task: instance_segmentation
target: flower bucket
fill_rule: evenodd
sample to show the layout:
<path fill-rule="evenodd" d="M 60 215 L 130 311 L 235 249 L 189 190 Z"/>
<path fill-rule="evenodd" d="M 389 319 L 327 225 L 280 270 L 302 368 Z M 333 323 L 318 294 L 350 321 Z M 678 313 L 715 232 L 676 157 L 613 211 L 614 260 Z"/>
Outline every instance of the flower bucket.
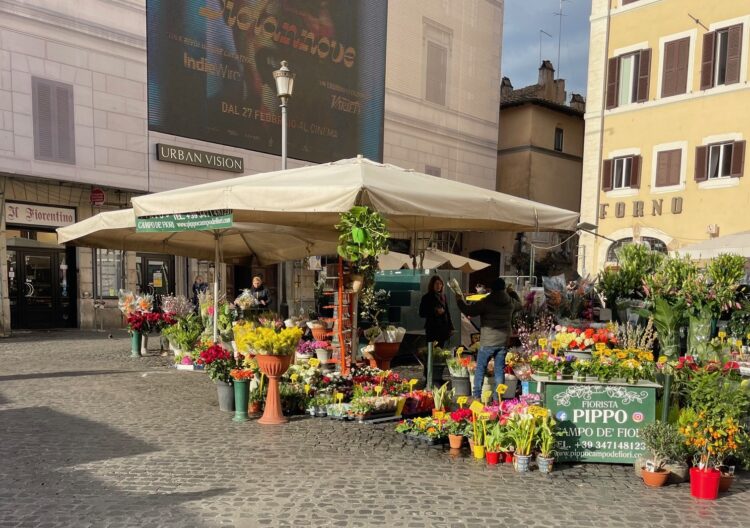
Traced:
<path fill-rule="evenodd" d="M 483 459 L 485 456 L 485 450 L 483 445 L 474 445 L 473 452 L 475 458 L 478 459 Z"/>
<path fill-rule="evenodd" d="M 450 448 L 453 449 L 459 449 L 462 447 L 463 441 L 463 437 L 464 436 L 460 435 L 449 434 L 448 436 Z"/>
<path fill-rule="evenodd" d="M 691 496 L 701 499 L 710 500 L 715 500 L 718 496 L 721 473 L 715 469 L 710 469 L 702 470 L 696 467 L 690 468 L 690 484 Z"/>
<path fill-rule="evenodd" d="M 226 412 L 232 412 L 235 410 L 234 401 L 234 393 L 232 385 L 217 379 L 216 383 L 219 407 L 220 410 Z"/>
<path fill-rule="evenodd" d="M 316 358 L 322 362 L 327 362 L 330 358 L 330 352 L 328 349 L 320 348 L 315 350 Z"/>
<path fill-rule="evenodd" d="M 719 492 L 727 492 L 730 488 L 734 480 L 734 475 L 728 474 L 721 474 L 719 488 Z"/>
<path fill-rule="evenodd" d="M 497 452 L 488 452 L 490 451 L 486 452 L 486 460 L 489 465 L 497 465 L 499 462 L 499 460 L 501 453 Z"/>
<path fill-rule="evenodd" d="M 546 458 L 546 457 L 537 456 L 537 463 L 540 473 L 547 473 L 545 474 L 551 473 L 553 469 L 554 459 L 553 457 Z"/>
<path fill-rule="evenodd" d="M 529 464 L 531 457 L 530 455 L 514 455 L 514 467 L 517 472 L 529 472 Z"/>
<path fill-rule="evenodd" d="M 235 412 L 233 419 L 236 422 L 244 422 L 248 420 L 249 381 L 245 380 L 235 380 L 233 383 L 234 390 Z"/>
<path fill-rule="evenodd" d="M 469 377 L 457 377 L 451 376 L 451 385 L 455 392 L 456 396 L 471 396 L 471 385 Z"/>
<path fill-rule="evenodd" d="M 141 348 L 140 353 L 143 357 L 144 356 L 148 355 L 148 334 L 144 333 L 142 333 L 141 338 Z"/>
<path fill-rule="evenodd" d="M 141 357 L 141 332 L 131 332 L 131 357 Z"/>

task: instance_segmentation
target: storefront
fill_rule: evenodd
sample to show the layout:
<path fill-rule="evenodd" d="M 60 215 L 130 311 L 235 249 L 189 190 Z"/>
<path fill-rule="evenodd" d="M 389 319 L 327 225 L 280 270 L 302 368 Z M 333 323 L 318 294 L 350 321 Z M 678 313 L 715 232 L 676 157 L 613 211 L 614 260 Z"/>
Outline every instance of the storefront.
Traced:
<path fill-rule="evenodd" d="M 7 261 L 7 284 L 12 329 L 33 329 L 75 327 L 77 323 L 76 253 L 74 249 L 58 245 L 55 228 L 76 222 L 76 212 L 74 208 L 60 207 L 8 201 L 5 205 L 5 219 L 6 225 L 5 238 Z"/>

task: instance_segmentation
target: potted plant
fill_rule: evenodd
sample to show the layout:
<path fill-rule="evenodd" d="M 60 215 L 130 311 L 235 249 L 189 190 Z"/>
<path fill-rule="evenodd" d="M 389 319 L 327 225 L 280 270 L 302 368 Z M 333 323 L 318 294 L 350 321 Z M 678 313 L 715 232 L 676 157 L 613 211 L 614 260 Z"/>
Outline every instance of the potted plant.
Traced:
<path fill-rule="evenodd" d="M 506 441 L 507 433 L 505 426 L 498 421 L 493 421 L 492 423 L 487 425 L 487 430 L 485 442 L 487 464 L 496 465 L 499 461 L 501 452 L 502 452 Z"/>
<path fill-rule="evenodd" d="M 548 473 L 552 472 L 554 461 L 554 448 L 557 437 L 559 433 L 556 429 L 556 422 L 548 412 L 539 422 L 538 427 L 538 441 L 537 445 L 539 452 L 536 459 L 540 473 Z"/>
<path fill-rule="evenodd" d="M 354 206 L 347 212 L 341 214 L 339 223 L 335 226 L 339 233 L 337 252 L 342 258 L 350 263 L 352 267 L 352 288 L 356 293 L 363 288 L 372 287 L 374 275 L 377 265 L 377 256 L 388 251 L 389 234 L 383 217 L 377 212 L 363 206 Z"/>
<path fill-rule="evenodd" d="M 262 403 L 265 398 L 265 393 L 262 389 L 262 386 L 259 386 L 249 392 L 249 402 L 248 413 L 251 414 L 256 415 L 260 413 L 262 409 Z"/>
<path fill-rule="evenodd" d="M 591 360 L 583 360 L 579 359 L 572 363 L 573 377 L 574 381 L 579 382 L 587 382 L 587 375 L 591 369 Z"/>
<path fill-rule="evenodd" d="M 507 420 L 506 424 L 509 437 L 513 443 L 514 449 L 514 466 L 517 472 L 525 472 L 529 471 L 529 462 L 531 458 L 531 450 L 537 437 L 537 416 L 546 416 L 548 410 L 537 406 L 530 406 L 522 413 L 514 414 Z"/>
<path fill-rule="evenodd" d="M 257 354 L 255 358 L 261 371 L 269 380 L 264 414 L 259 423 L 271 425 L 286 423 L 283 412 L 279 390 L 279 379 L 288 369 L 302 334 L 302 330 L 297 327 L 281 329 L 277 332 L 276 327 L 260 326 L 255 327 L 244 336 L 248 344 Z"/>
<path fill-rule="evenodd" d="M 646 485 L 650 487 L 661 487 L 667 482 L 670 473 L 665 468 L 667 462 L 678 459 L 683 439 L 675 426 L 669 423 L 658 421 L 647 425 L 640 430 L 639 437 L 644 443 L 650 457 L 642 468 L 641 475 Z"/>
<path fill-rule="evenodd" d="M 465 423 L 462 421 L 456 421 L 451 419 L 446 422 L 446 428 L 448 435 L 449 445 L 451 449 L 460 449 L 463 444 Z"/>
<path fill-rule="evenodd" d="M 314 348 L 316 357 L 322 362 L 326 362 L 329 361 L 331 356 L 330 345 L 327 341 L 313 341 L 310 346 Z"/>
<path fill-rule="evenodd" d="M 234 396 L 232 384 L 231 370 L 238 366 L 236 361 L 232 354 L 220 344 L 214 344 L 205 349 L 200 352 L 199 362 L 204 365 L 209 377 L 216 383 L 220 410 L 228 412 L 234 411 Z"/>
<path fill-rule="evenodd" d="M 203 331 L 203 326 L 200 317 L 196 314 L 192 312 L 175 318 L 175 323 L 162 330 L 162 334 L 167 338 L 175 350 L 175 355 L 191 351 Z"/>
<path fill-rule="evenodd" d="M 297 347 L 296 352 L 296 360 L 303 363 L 307 362 L 314 354 L 317 347 L 312 344 L 318 341 L 310 341 L 300 340 Z"/>
<path fill-rule="evenodd" d="M 232 379 L 234 391 L 235 413 L 232 421 L 240 422 L 248 421 L 249 396 L 249 384 L 254 375 L 252 369 L 242 369 L 236 368 L 229 371 Z"/>
<path fill-rule="evenodd" d="M 448 390 L 449 382 L 445 382 L 442 386 L 434 390 L 433 393 L 434 406 L 433 413 L 438 412 L 444 412 L 450 405 L 455 394 L 455 390 L 453 389 Z"/>

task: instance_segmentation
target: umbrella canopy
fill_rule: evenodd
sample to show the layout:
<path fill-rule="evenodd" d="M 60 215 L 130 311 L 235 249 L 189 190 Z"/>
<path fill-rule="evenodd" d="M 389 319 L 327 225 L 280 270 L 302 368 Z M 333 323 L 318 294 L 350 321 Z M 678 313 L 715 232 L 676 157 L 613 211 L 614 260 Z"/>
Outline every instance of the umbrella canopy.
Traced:
<path fill-rule="evenodd" d="M 380 164 L 360 157 L 325 164 L 247 176 L 137 197 L 131 200 L 138 217 L 223 209 L 232 209 L 235 221 L 294 226 L 332 231 L 339 220 L 339 214 L 356 205 L 368 206 L 386 216 L 390 231 L 488 231 L 575 230 L 579 213 L 565 210 L 463 183 L 427 175 L 387 164 Z"/>
<path fill-rule="evenodd" d="M 750 258 L 750 231 L 746 231 L 738 233 L 710 239 L 675 250 L 677 254 L 689 256 L 694 259 L 708 259 L 716 257 L 722 254 L 730 253 L 739 255 Z"/>
<path fill-rule="evenodd" d="M 485 269 L 489 264 L 463 256 L 445 252 L 433 248 L 429 248 L 424 251 L 424 257 L 422 264 L 422 269 L 433 269 L 447 264 L 453 269 L 460 270 L 468 273 Z M 384 255 L 378 256 L 378 265 L 380 270 L 395 270 L 405 268 L 411 268 L 413 263 L 412 256 L 405 254 L 392 251 Z M 419 255 L 416 260 L 418 265 L 420 262 Z"/>
<path fill-rule="evenodd" d="M 211 260 L 215 259 L 216 241 L 218 235 L 220 253 L 225 261 L 255 256 L 262 265 L 303 258 L 311 255 L 336 254 L 337 236 L 333 233 L 324 233 L 308 229 L 278 225 L 233 222 L 232 227 L 212 231 L 136 232 L 136 219 L 133 208 L 100 213 L 78 223 L 57 229 L 59 243 L 79 246 L 136 251 L 149 251 Z"/>

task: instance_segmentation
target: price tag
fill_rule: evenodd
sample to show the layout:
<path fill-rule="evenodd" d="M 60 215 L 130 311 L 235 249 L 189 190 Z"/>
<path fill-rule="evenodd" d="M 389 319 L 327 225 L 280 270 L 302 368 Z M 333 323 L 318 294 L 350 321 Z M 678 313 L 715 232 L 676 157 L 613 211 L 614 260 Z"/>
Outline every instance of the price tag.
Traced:
<path fill-rule="evenodd" d="M 596 343 L 595 347 L 597 351 L 601 352 L 606 348 L 606 344 L 601 342 L 597 342 L 599 343 Z"/>
<path fill-rule="evenodd" d="M 555 340 L 553 341 L 552 341 L 551 345 L 555 353 L 556 356 L 558 352 L 561 346 L 561 345 L 560 341 L 556 340 Z"/>
<path fill-rule="evenodd" d="M 413 392 L 414 388 L 414 384 L 415 386 L 418 382 L 418 380 L 416 379 L 410 379 L 408 382 L 410 388 L 410 392 Z"/>
<path fill-rule="evenodd" d="M 309 365 L 315 368 L 317 368 L 320 364 L 320 360 L 316 358 L 310 358 L 308 361 Z"/>
<path fill-rule="evenodd" d="M 503 384 L 498 384 L 496 391 L 498 394 L 499 395 L 503 395 L 506 391 L 508 387 L 507 385 Z"/>
<path fill-rule="evenodd" d="M 335 398 L 336 398 L 339 404 L 341 404 L 343 400 L 344 396 L 344 394 L 339 392 L 335 394 Z"/>
<path fill-rule="evenodd" d="M 437 421 L 438 420 L 439 421 L 444 419 L 445 415 L 445 412 L 443 411 L 435 411 L 433 414 Z"/>
<path fill-rule="evenodd" d="M 457 398 L 457 402 L 461 409 L 463 409 L 463 405 L 467 404 L 468 398 L 467 396 L 461 396 Z"/>
<path fill-rule="evenodd" d="M 727 336 L 726 332 L 722 330 L 718 332 L 718 337 L 723 341 Z"/>
<path fill-rule="evenodd" d="M 543 349 L 546 349 L 548 341 L 546 338 L 540 338 L 538 341 L 539 346 Z"/>
<path fill-rule="evenodd" d="M 383 390 L 383 387 L 379 385 L 375 387 L 374 390 L 377 396 L 380 396 Z"/>
<path fill-rule="evenodd" d="M 487 412 L 483 412 L 479 413 L 479 418 L 482 420 L 489 420 L 491 417 L 491 413 Z"/>
<path fill-rule="evenodd" d="M 484 411 L 484 405 L 480 402 L 476 400 L 474 401 L 473 401 L 469 408 L 473 413 L 478 414 Z"/>
<path fill-rule="evenodd" d="M 296 382 L 298 380 L 299 376 L 300 375 L 296 373 L 292 373 L 294 374 L 291 374 L 290 378 L 292 382 Z"/>
<path fill-rule="evenodd" d="M 305 394 L 308 395 L 310 391 L 311 387 L 309 384 L 305 384 L 304 387 Z"/>
<path fill-rule="evenodd" d="M 459 360 L 461 356 L 464 351 L 464 347 L 462 345 L 460 348 L 459 346 L 457 350 L 456 351 L 456 355 Z"/>
<path fill-rule="evenodd" d="M 486 390 L 482 392 L 482 400 L 485 404 L 488 403 L 492 396 L 492 391 L 488 390 Z"/>

